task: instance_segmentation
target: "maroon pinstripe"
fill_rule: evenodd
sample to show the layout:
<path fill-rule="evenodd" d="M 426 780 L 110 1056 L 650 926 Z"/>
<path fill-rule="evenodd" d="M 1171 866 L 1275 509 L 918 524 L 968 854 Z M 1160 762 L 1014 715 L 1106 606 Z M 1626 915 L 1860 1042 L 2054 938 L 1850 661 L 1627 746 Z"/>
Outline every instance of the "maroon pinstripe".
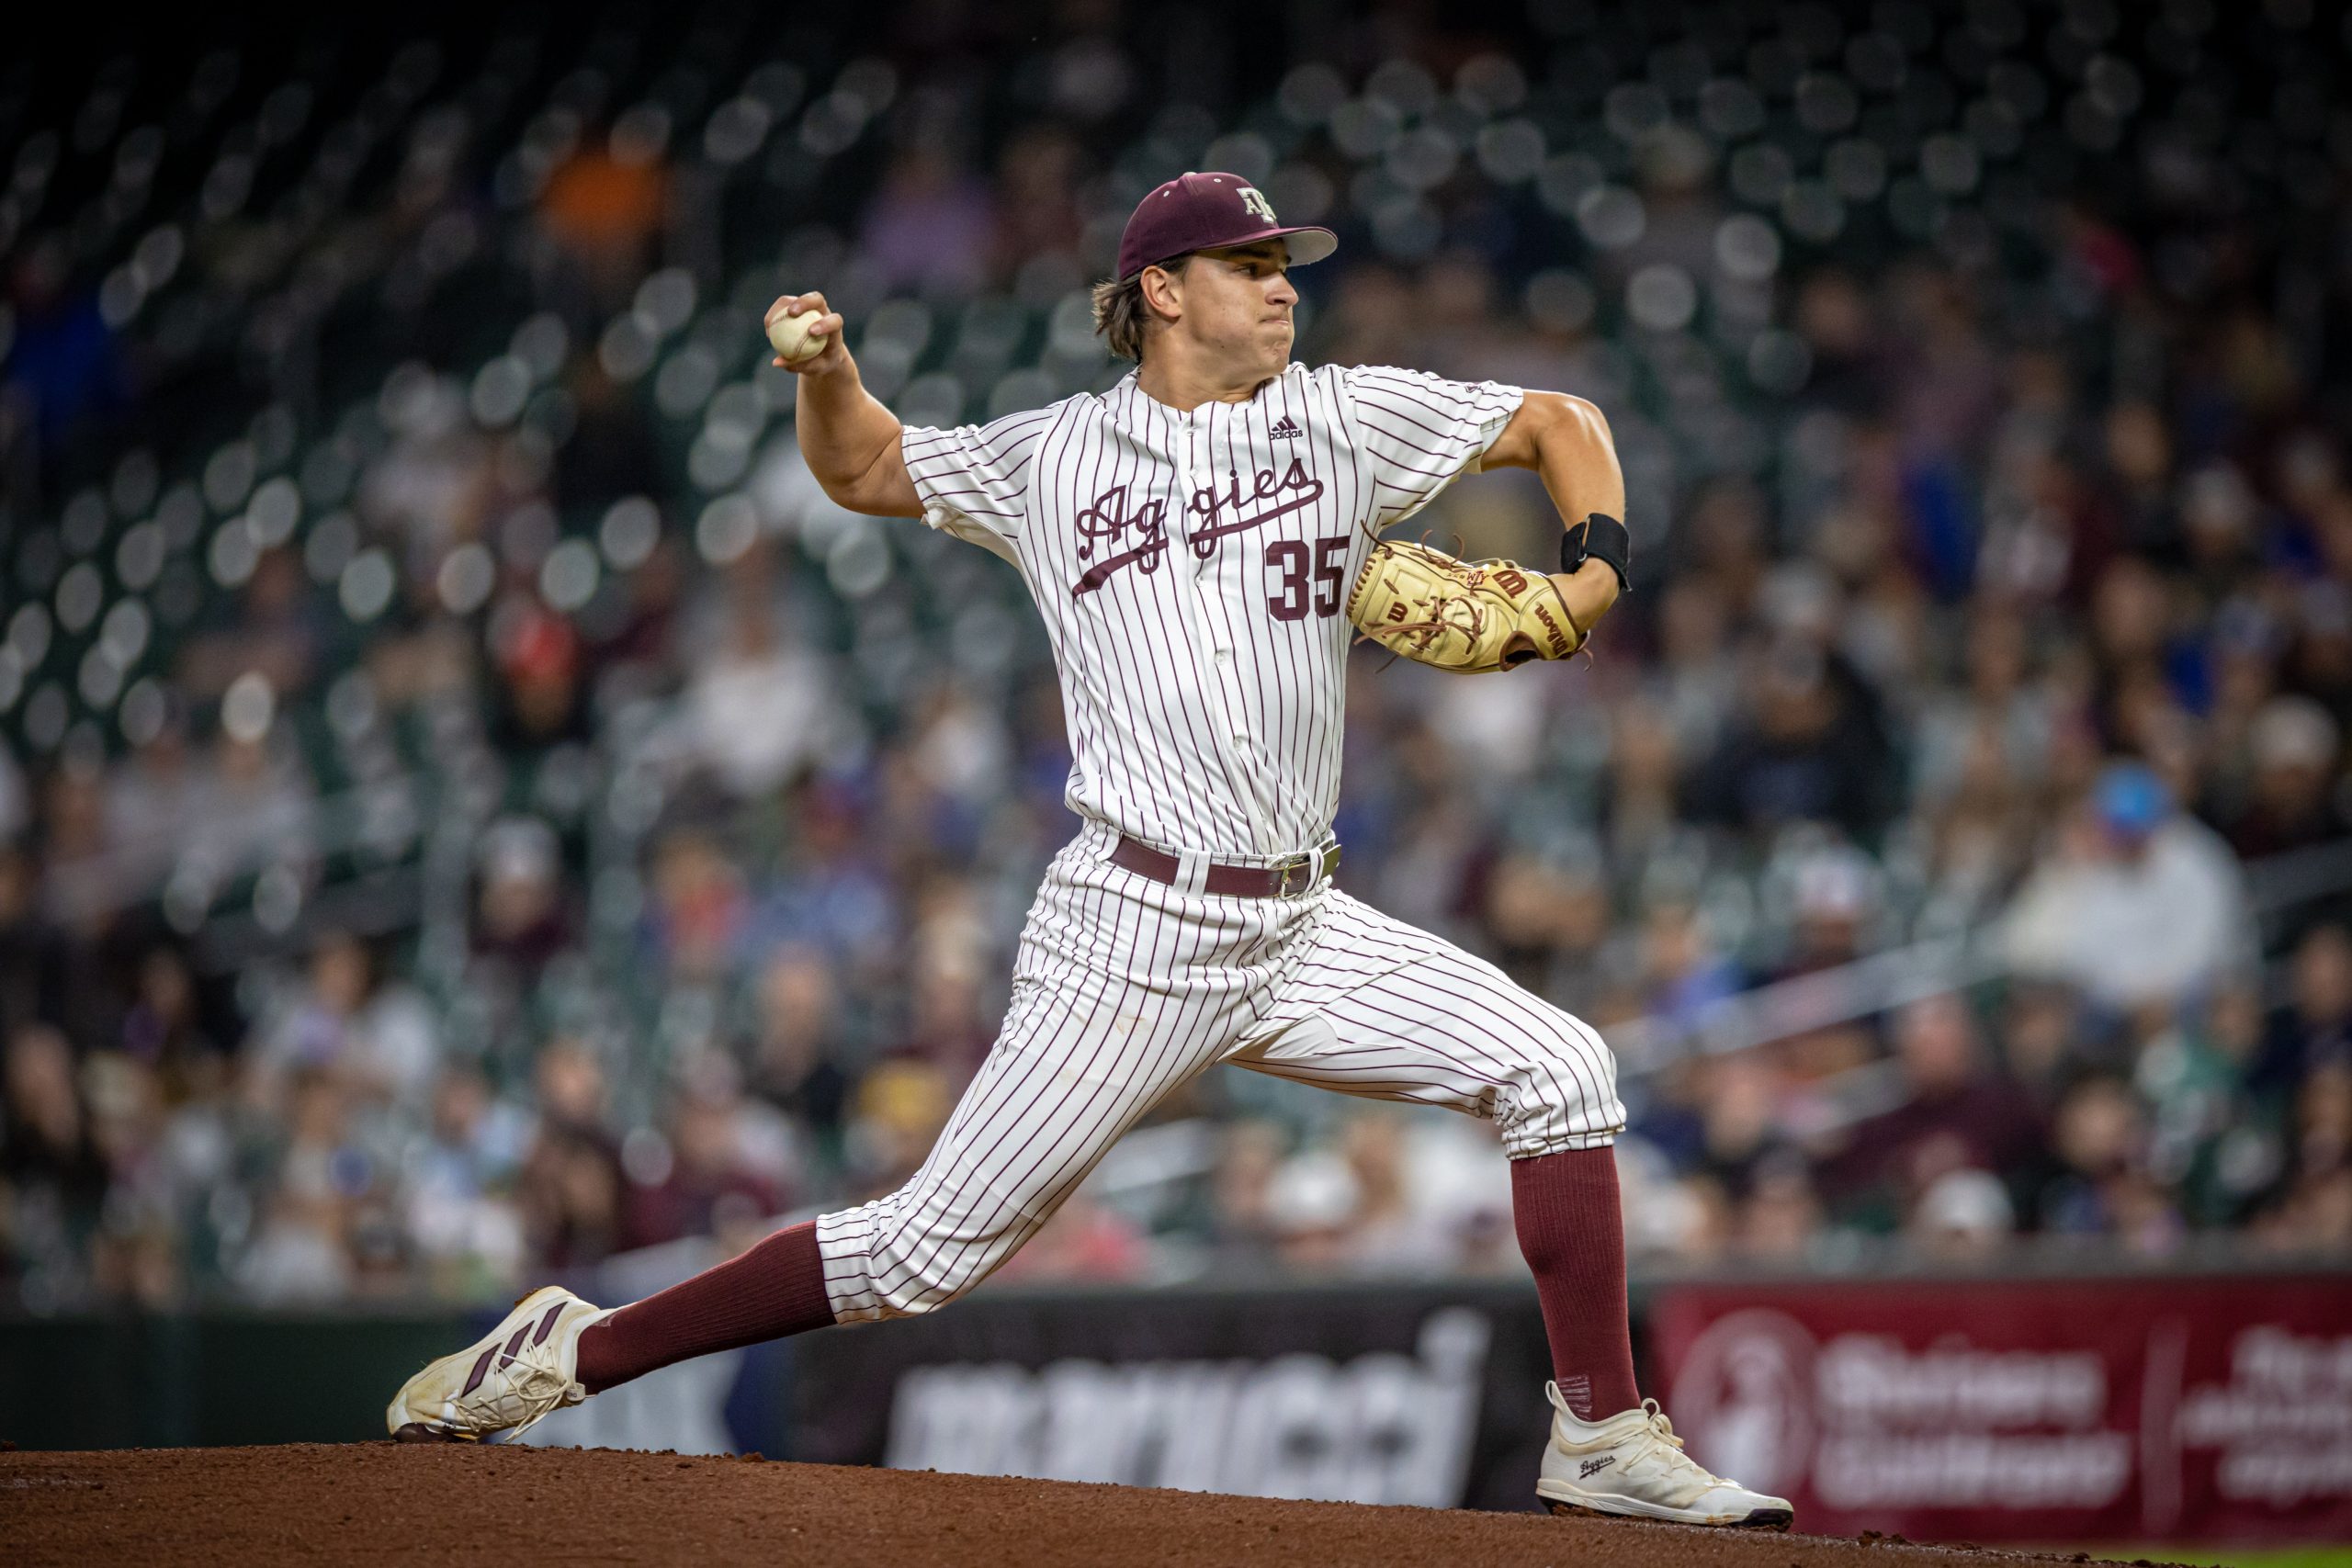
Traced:
<path fill-rule="evenodd" d="M 1035 1232 L 1132 1123 L 1175 1086 L 1220 1061 L 1370 1097 L 1448 1106 L 1497 1120 L 1513 1158 L 1608 1145 L 1623 1122 L 1611 1055 L 1589 1027 L 1518 987 L 1491 965 L 1322 884 L 1283 899 L 1209 897 L 1199 886 L 1207 862 L 1262 865 L 1328 841 L 1340 781 L 1348 626 L 1339 609 L 1377 532 L 1410 514 L 1476 462 L 1519 405 L 1520 391 L 1405 370 L 1292 367 L 1246 402 L 1179 412 L 1144 395 L 1136 381 L 979 426 L 907 432 L 903 450 L 929 523 L 1014 563 L 1043 614 L 1062 682 L 1074 761 L 1066 797 L 1084 827 L 1053 862 L 1028 915 L 1001 1037 L 922 1169 L 898 1192 L 817 1222 L 829 1299 L 843 1321 L 926 1311 L 969 1289 Z M 1121 831 L 1180 857 L 1179 886 L 1167 886 L 1108 863 Z"/>

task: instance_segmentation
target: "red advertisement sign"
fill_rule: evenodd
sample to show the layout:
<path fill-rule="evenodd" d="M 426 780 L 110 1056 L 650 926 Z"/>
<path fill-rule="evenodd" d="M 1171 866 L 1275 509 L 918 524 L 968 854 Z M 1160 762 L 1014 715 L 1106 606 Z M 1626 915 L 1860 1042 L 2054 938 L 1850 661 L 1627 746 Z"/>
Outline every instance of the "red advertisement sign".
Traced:
<path fill-rule="evenodd" d="M 1668 1411 L 1703 1464 L 1795 1503 L 1798 1529 L 1821 1533 L 1899 1532 L 1914 1539 L 2055 1542 L 2352 1540 L 2352 1277 L 2287 1279 L 1691 1285 L 1661 1290 L 1649 1322 Z"/>

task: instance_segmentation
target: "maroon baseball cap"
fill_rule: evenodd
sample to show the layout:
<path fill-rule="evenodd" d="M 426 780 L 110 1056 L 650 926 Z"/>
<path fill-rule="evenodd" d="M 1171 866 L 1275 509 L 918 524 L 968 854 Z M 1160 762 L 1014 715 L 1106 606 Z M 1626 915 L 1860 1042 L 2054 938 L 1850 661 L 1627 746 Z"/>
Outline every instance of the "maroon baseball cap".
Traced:
<path fill-rule="evenodd" d="M 1287 239 L 1291 265 L 1306 265 L 1324 259 L 1335 251 L 1338 238 L 1330 230 L 1314 226 L 1282 226 L 1265 195 L 1237 175 L 1218 172 L 1189 172 L 1157 187 L 1142 199 L 1125 225 L 1119 250 L 1118 278 L 1124 283 L 1148 266 L 1196 251 L 1238 245 L 1275 238 Z"/>

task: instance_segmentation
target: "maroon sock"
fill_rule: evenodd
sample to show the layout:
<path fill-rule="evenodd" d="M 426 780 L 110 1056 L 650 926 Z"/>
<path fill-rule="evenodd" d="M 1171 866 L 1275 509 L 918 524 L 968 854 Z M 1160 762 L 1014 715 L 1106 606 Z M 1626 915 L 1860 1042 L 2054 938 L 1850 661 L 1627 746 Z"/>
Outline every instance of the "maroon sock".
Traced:
<path fill-rule="evenodd" d="M 813 1223 L 800 1224 L 774 1234 L 739 1256 L 623 1309 L 581 1334 L 575 1376 L 593 1393 L 692 1357 L 741 1347 L 833 1324 Z"/>
<path fill-rule="evenodd" d="M 1512 1160 L 1513 1213 L 1518 1241 L 1535 1278 L 1557 1383 L 1571 1410 L 1582 1420 L 1605 1419 L 1639 1403 L 1631 1350 L 1623 1221 L 1612 1149 L 1605 1146 Z"/>

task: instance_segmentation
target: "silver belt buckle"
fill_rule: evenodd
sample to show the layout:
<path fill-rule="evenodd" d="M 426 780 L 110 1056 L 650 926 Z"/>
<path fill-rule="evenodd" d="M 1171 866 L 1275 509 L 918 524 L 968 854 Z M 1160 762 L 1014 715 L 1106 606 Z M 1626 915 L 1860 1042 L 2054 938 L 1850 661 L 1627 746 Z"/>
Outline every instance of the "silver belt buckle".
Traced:
<path fill-rule="evenodd" d="M 1275 897 L 1289 897 L 1293 891 L 1292 877 L 1295 873 L 1304 871 L 1307 873 L 1307 881 L 1301 888 L 1312 883 L 1317 858 L 1314 853 L 1302 852 L 1283 858 L 1272 868 L 1281 873 Z"/>

